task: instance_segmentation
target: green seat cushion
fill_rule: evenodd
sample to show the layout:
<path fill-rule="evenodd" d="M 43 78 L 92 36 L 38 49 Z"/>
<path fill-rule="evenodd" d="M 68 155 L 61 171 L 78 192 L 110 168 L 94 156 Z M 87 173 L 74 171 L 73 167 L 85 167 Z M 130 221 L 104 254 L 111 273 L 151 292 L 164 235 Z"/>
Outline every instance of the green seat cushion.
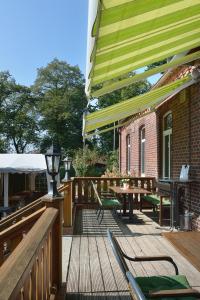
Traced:
<path fill-rule="evenodd" d="M 190 288 L 190 286 L 187 280 L 187 278 L 183 275 L 175 275 L 173 276 L 161 276 L 141 277 L 136 277 L 135 279 L 140 287 L 142 291 L 148 299 L 154 299 L 147 296 L 150 291 L 168 290 L 177 289 L 183 289 Z M 161 300 L 180 300 L 182 299 L 187 300 L 193 300 L 196 298 L 194 297 L 189 296 L 185 297 L 163 297 L 158 299 Z"/>
<path fill-rule="evenodd" d="M 160 197 L 156 195 L 145 195 L 147 196 L 143 196 L 143 199 L 153 204 L 154 205 L 160 205 Z M 163 205 L 170 205 L 170 200 L 167 198 L 163 198 Z"/>
<path fill-rule="evenodd" d="M 121 205 L 121 204 L 118 199 L 114 198 L 101 198 L 102 205 L 105 207 L 120 207 Z"/>

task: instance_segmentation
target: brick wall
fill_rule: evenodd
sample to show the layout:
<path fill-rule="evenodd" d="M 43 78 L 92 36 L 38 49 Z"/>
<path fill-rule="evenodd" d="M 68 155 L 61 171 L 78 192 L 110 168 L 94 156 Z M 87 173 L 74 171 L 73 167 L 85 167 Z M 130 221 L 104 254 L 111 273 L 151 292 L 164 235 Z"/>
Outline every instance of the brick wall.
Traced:
<path fill-rule="evenodd" d="M 172 172 L 171 176 L 174 178 L 179 177 L 182 164 L 190 164 L 190 178 L 195 181 L 189 185 L 185 185 L 185 194 L 180 202 L 179 209 L 181 214 L 186 208 L 195 213 L 193 223 L 194 228 L 200 230 L 200 157 L 200 84 L 196 84 L 186 89 L 168 101 L 161 105 L 157 111 L 158 121 L 158 171 L 159 177 L 162 177 L 162 135 L 163 117 L 166 112 L 171 111 L 173 119 L 172 140 Z"/>
<path fill-rule="evenodd" d="M 140 158 L 140 131 L 143 125 L 145 128 L 145 135 L 146 139 L 145 146 L 146 149 L 145 154 L 145 176 L 153 176 L 157 177 L 157 129 L 156 114 L 152 113 L 147 115 L 136 120 L 129 125 L 121 129 L 121 141 L 120 145 L 121 149 L 120 154 L 121 152 L 120 162 L 121 172 L 126 174 L 126 138 L 128 134 L 130 134 L 131 150 L 131 173 L 136 176 L 141 176 L 140 163 L 141 165 Z"/>

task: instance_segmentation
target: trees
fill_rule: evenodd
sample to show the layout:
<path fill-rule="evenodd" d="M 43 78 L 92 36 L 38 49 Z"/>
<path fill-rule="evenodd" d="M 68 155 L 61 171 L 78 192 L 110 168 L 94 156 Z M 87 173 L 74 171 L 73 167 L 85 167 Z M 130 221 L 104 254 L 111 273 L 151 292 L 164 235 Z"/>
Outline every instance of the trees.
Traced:
<path fill-rule="evenodd" d="M 68 151 L 79 148 L 82 144 L 82 115 L 87 102 L 84 90 L 84 79 L 78 66 L 72 66 L 65 62 L 55 59 L 46 66 L 46 67 L 38 69 L 38 72 L 36 80 L 33 86 L 33 90 L 38 100 L 38 109 L 41 117 L 40 121 L 41 129 L 44 131 L 42 144 L 41 146 L 43 150 L 51 144 L 53 140 L 61 147 Z"/>
<path fill-rule="evenodd" d="M 9 72 L 0 72 L 0 132 L 2 151 L 9 150 L 14 150 L 18 153 L 23 153 L 38 144 L 39 136 L 38 137 L 39 130 L 37 124 L 37 114 L 35 108 L 35 100 L 31 93 L 31 90 L 27 87 L 17 84 L 11 76 Z"/>

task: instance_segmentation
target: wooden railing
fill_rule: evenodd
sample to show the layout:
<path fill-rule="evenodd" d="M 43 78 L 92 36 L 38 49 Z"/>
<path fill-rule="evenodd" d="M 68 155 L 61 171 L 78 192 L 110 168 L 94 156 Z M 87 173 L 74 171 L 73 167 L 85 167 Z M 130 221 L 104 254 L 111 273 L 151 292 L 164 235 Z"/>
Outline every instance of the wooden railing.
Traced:
<path fill-rule="evenodd" d="M 79 204 L 92 203 L 90 204 L 95 203 L 94 192 L 91 185 L 91 181 L 94 181 L 96 183 L 98 192 L 101 193 L 102 191 L 105 192 L 109 191 L 109 186 L 120 186 L 122 178 L 124 177 L 76 177 L 73 179 L 72 192 L 72 198 L 74 202 Z M 145 188 L 150 191 L 154 190 L 155 184 L 155 178 L 153 177 L 130 177 L 129 184 L 131 186 Z"/>
<path fill-rule="evenodd" d="M 39 209 L 46 205 L 45 204 L 44 200 L 43 202 L 44 197 L 42 197 L 34 201 L 28 205 L 20 209 L 8 216 L 1 220 L 0 221 L 0 232 L 12 225 L 18 222 L 24 218 L 30 215 L 35 212 Z"/>
<path fill-rule="evenodd" d="M 34 224 L 39 218 L 43 213 L 45 211 L 46 207 L 42 207 L 32 214 L 24 218 L 18 222 L 8 227 L 2 231 L 0 233 L 0 267 L 8 257 L 14 250 L 22 240 Z"/>
<path fill-rule="evenodd" d="M 60 254 L 58 242 L 55 231 L 59 224 L 58 220 L 59 210 L 50 206 L 43 213 L 15 250 L 12 253 L 9 258 L 5 261 L 0 270 L 0 300 L 9 299 L 22 299 L 26 300 L 33 299 L 53 299 L 51 294 L 55 294 L 60 276 L 58 273 L 59 268 L 55 265 L 61 264 L 58 257 Z"/>

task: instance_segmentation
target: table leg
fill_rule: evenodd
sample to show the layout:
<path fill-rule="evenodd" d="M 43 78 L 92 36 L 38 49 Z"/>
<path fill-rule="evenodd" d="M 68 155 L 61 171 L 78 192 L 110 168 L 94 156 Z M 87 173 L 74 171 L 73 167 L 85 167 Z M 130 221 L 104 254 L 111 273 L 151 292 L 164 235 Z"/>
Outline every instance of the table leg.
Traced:
<path fill-rule="evenodd" d="M 126 194 L 123 194 L 123 213 L 125 216 L 126 212 Z"/>
<path fill-rule="evenodd" d="M 132 194 L 128 194 L 129 206 L 129 219 L 132 220 L 133 218 L 133 195 Z"/>

